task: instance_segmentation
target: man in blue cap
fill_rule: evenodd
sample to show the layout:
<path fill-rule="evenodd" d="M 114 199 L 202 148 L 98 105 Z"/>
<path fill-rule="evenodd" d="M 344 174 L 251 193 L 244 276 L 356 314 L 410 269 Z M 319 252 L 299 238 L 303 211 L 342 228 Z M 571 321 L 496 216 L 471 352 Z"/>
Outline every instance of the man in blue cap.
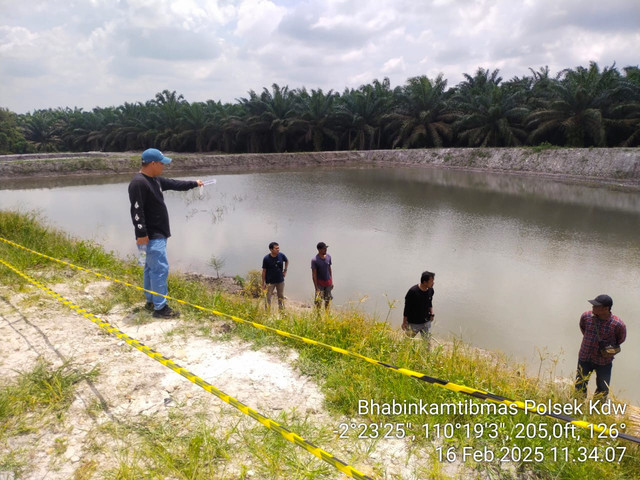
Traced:
<path fill-rule="evenodd" d="M 619 346 L 626 340 L 626 327 L 623 321 L 611 312 L 613 301 L 609 295 L 601 294 L 592 300 L 588 300 L 592 307 L 592 311 L 588 311 L 582 314 L 579 325 L 584 337 L 580 348 L 575 389 L 582 395 L 586 395 L 589 377 L 592 372 L 596 371 L 596 397 L 606 401 L 609 390 L 613 359 L 615 354 L 620 351 Z"/>
<path fill-rule="evenodd" d="M 166 157 L 157 149 L 151 148 L 142 152 L 142 165 L 140 171 L 134 176 L 129 185 L 128 189 L 131 206 L 131 216 L 134 227 L 137 244 L 146 246 L 147 255 L 144 270 L 144 289 L 164 295 L 168 295 L 167 282 L 169 267 L 166 252 L 167 239 L 171 236 L 170 229 L 168 211 L 164 202 L 163 191 L 168 190 L 186 191 L 204 184 L 201 180 L 193 181 L 181 181 L 161 177 L 165 165 L 171 163 L 171 158 Z M 166 298 L 145 292 L 146 300 L 146 309 L 153 312 L 153 316 L 157 318 L 173 318 L 178 317 L 179 313 L 168 306 Z"/>

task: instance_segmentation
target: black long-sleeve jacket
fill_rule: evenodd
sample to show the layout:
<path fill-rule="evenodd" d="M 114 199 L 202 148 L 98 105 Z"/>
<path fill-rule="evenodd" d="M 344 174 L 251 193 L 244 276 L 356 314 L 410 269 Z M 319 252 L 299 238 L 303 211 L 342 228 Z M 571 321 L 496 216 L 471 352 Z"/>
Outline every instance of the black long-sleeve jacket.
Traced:
<path fill-rule="evenodd" d="M 428 315 L 430 313 L 432 306 L 432 300 L 434 293 L 434 289 L 429 287 L 427 291 L 422 291 L 418 285 L 415 285 L 410 288 L 405 297 L 405 304 L 403 314 L 409 323 L 420 324 L 429 320 Z"/>
<path fill-rule="evenodd" d="M 164 202 L 163 191 L 169 190 L 186 191 L 198 186 L 197 181 L 184 181 L 158 177 L 150 177 L 141 173 L 137 173 L 130 182 L 128 189 L 131 206 L 130 210 L 136 238 L 147 236 L 151 239 L 156 238 L 167 238 L 171 236 L 168 211 Z"/>

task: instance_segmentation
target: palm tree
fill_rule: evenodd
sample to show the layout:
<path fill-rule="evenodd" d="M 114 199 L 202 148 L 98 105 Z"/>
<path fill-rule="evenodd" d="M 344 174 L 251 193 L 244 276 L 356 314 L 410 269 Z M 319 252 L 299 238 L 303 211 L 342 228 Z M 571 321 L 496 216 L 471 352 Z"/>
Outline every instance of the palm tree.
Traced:
<path fill-rule="evenodd" d="M 27 151 L 28 144 L 22 132 L 19 127 L 19 119 L 18 115 L 4 108 L 0 107 L 0 154 L 21 153 L 26 153 Z"/>
<path fill-rule="evenodd" d="M 109 134 L 105 140 L 107 147 L 118 151 L 137 150 L 144 149 L 147 145 L 144 140 L 146 132 L 150 129 L 150 107 L 140 102 L 134 103 L 125 102 L 124 104 L 118 107 L 115 112 L 115 118 L 111 126 Z"/>
<path fill-rule="evenodd" d="M 390 122 L 386 129 L 391 130 L 393 139 L 392 148 L 401 145 L 405 148 L 420 147 L 441 147 L 452 138 L 453 132 L 451 123 L 454 118 L 447 105 L 445 91 L 447 82 L 440 73 L 433 82 L 426 76 L 415 77 L 408 79 L 406 85 L 398 92 L 396 110 L 387 116 Z"/>
<path fill-rule="evenodd" d="M 346 145 L 347 149 L 369 150 L 380 146 L 381 140 L 381 124 L 383 115 L 387 112 L 391 103 L 392 93 L 388 86 L 389 82 L 386 78 L 382 83 L 374 80 L 374 85 L 363 85 L 357 90 L 346 89 L 340 98 L 336 112 L 340 126 L 346 130 L 347 141 Z"/>
<path fill-rule="evenodd" d="M 523 95 L 523 100 L 529 110 L 538 108 L 553 95 L 552 85 L 559 80 L 556 78 L 551 78 L 548 66 L 545 66 L 536 71 L 530 68 L 532 76 L 516 77 L 506 82 L 503 82 L 500 86 L 505 92 L 511 94 L 519 92 Z"/>
<path fill-rule="evenodd" d="M 247 151 L 246 144 L 242 144 L 242 135 L 245 130 L 246 125 L 244 119 L 247 115 L 245 108 L 239 103 L 234 104 L 217 102 L 215 112 L 212 117 L 210 124 L 210 130 L 211 134 L 208 145 L 209 151 L 215 143 L 219 150 L 229 153 L 240 151 Z"/>
<path fill-rule="evenodd" d="M 117 118 L 117 110 L 112 107 L 103 108 L 95 107 L 92 112 L 84 112 L 80 109 L 66 110 L 66 124 L 62 137 L 66 144 L 65 146 L 67 150 L 85 151 L 89 150 L 96 151 L 103 151 L 107 149 L 111 131 Z"/>
<path fill-rule="evenodd" d="M 529 111 L 523 105 L 521 92 L 507 93 L 495 85 L 490 91 L 466 101 L 458 101 L 457 105 L 459 109 L 458 120 L 454 123 L 460 141 L 467 146 L 474 147 L 509 147 L 522 145 L 526 141 L 527 134 L 523 127 L 523 121 Z"/>
<path fill-rule="evenodd" d="M 182 104 L 179 113 L 179 130 L 177 146 L 178 151 L 201 152 L 207 150 L 210 124 L 208 117 L 207 104 L 199 102 L 195 102 L 191 104 L 187 103 Z"/>
<path fill-rule="evenodd" d="M 608 118 L 605 119 L 607 130 L 607 138 L 610 145 L 630 147 L 640 145 L 640 69 L 637 67 L 627 67 L 623 69 L 626 74 L 620 79 L 619 98 L 619 103 L 613 105 L 609 112 Z"/>
<path fill-rule="evenodd" d="M 464 97 L 470 97 L 487 93 L 493 91 L 494 87 L 498 87 L 502 79 L 499 75 L 499 70 L 497 69 L 491 72 L 487 69 L 479 68 L 478 69 L 473 77 L 467 74 L 462 74 L 466 79 L 456 87 L 455 93 Z"/>
<path fill-rule="evenodd" d="M 527 126 L 531 129 L 530 142 L 535 143 L 552 138 L 552 143 L 564 144 L 573 147 L 596 146 L 602 147 L 606 145 L 605 117 L 610 113 L 611 106 L 617 103 L 616 98 L 622 93 L 619 73 L 614 66 L 606 68 L 601 72 L 596 62 L 591 62 L 589 68 L 578 67 L 574 70 L 568 69 L 561 72 L 562 77 L 559 82 L 552 84 L 553 96 L 529 116 Z"/>
<path fill-rule="evenodd" d="M 32 113 L 13 116 L 11 122 L 0 110 L 0 150 L 10 152 L 70 150 L 138 150 L 151 147 L 180 151 L 269 152 L 300 150 L 435 147 L 449 144 L 498 146 L 519 145 L 525 141 L 525 128 L 529 143 L 550 142 L 557 145 L 580 146 L 640 146 L 640 69 L 636 66 L 625 66 L 623 75 L 613 66 L 601 69 L 593 61 L 589 66 L 563 70 L 554 78 L 547 67 L 531 70 L 531 75 L 516 77 L 503 83 L 498 70 L 479 69 L 454 88 L 447 90 L 442 74 L 432 80 L 424 75 L 408 79 L 405 85 L 391 89 L 388 78 L 339 93 L 302 89 L 294 90 L 274 84 L 260 94 L 250 91 L 249 96 L 228 104 L 212 101 L 190 104 L 176 91 L 162 90 L 152 100 L 105 108 L 98 107 L 86 112 L 79 108 L 37 110 Z"/>
<path fill-rule="evenodd" d="M 264 152 L 268 152 L 273 151 L 273 148 L 269 148 L 269 143 L 268 139 L 270 131 L 271 123 L 268 119 L 264 119 L 262 115 L 266 109 L 259 96 L 254 90 L 249 90 L 249 98 L 240 98 L 238 100 L 244 111 L 237 137 L 245 139 L 246 145 L 246 150 L 251 153 Z"/>
<path fill-rule="evenodd" d="M 91 115 L 81 109 L 76 107 L 73 109 L 67 108 L 63 110 L 62 119 L 63 117 L 61 132 L 60 130 L 61 148 L 65 151 L 86 151 L 83 141 L 78 138 L 79 135 L 75 133 L 75 131 L 84 127 L 86 122 L 90 121 L 87 115 Z"/>
<path fill-rule="evenodd" d="M 391 89 L 389 77 L 386 77 L 381 81 L 374 79 L 371 85 L 366 85 L 359 88 L 362 90 L 371 93 L 376 100 L 379 109 L 378 118 L 375 122 L 377 126 L 377 140 L 374 147 L 378 149 L 383 148 L 389 148 L 392 142 L 384 135 L 387 120 L 386 114 L 392 110 L 394 103 L 394 99 L 395 91 Z"/>
<path fill-rule="evenodd" d="M 274 83 L 272 87 L 272 92 L 265 88 L 259 98 L 253 90 L 249 92 L 249 99 L 243 98 L 239 101 L 247 108 L 248 114 L 246 121 L 246 126 L 251 138 L 250 148 L 252 152 L 259 143 L 259 138 L 267 135 L 271 137 L 271 144 L 275 152 L 284 152 L 287 148 L 287 134 L 291 132 L 290 124 L 298 112 L 298 102 L 295 91 L 290 91 L 288 86 L 281 87 Z"/>
<path fill-rule="evenodd" d="M 153 144 L 158 146 L 161 149 L 179 150 L 181 142 L 180 135 L 180 125 L 182 107 L 187 103 L 183 96 L 178 94 L 174 91 L 163 90 L 162 92 L 156 94 L 155 99 L 148 103 L 153 107 L 151 113 L 156 127 L 153 138 Z"/>
<path fill-rule="evenodd" d="M 466 80 L 459 85 L 452 99 L 452 103 L 456 117 L 455 128 L 459 139 L 464 145 L 472 147 L 496 147 L 521 145 L 525 140 L 527 135 L 523 127 L 523 121 L 528 112 L 524 102 L 524 90 L 500 86 L 501 78 L 498 70 L 490 71 L 479 68 L 474 77 L 465 74 Z"/>
<path fill-rule="evenodd" d="M 610 145 L 626 147 L 633 147 L 640 146 L 640 102 L 637 101 L 632 103 L 625 103 L 615 106 L 610 110 L 611 118 L 605 119 L 607 135 Z"/>
<path fill-rule="evenodd" d="M 336 130 L 336 122 L 335 101 L 338 96 L 331 90 L 325 95 L 321 89 L 311 91 L 311 95 L 303 88 L 300 92 L 301 113 L 300 117 L 291 121 L 291 127 L 301 133 L 303 141 L 308 144 L 311 144 L 314 151 L 320 151 L 326 149 L 328 139 L 332 140 L 334 144 L 334 148 L 339 148 L 339 136 Z"/>
<path fill-rule="evenodd" d="M 23 132 L 25 137 L 37 152 L 53 152 L 58 151 L 60 145 L 62 144 L 60 134 L 63 125 L 58 114 L 54 111 L 50 109 L 48 110 L 36 110 L 31 114 L 27 114 L 24 119 Z"/>
<path fill-rule="evenodd" d="M 628 66 L 623 69 L 625 73 L 624 77 L 625 77 L 626 81 L 630 82 L 640 88 L 640 68 L 637 66 Z"/>

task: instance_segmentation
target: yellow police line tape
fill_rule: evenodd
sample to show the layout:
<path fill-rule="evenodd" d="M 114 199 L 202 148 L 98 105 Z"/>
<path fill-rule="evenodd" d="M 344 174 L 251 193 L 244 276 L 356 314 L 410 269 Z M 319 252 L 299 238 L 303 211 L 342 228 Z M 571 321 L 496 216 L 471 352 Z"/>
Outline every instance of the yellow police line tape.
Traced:
<path fill-rule="evenodd" d="M 99 277 L 174 301 L 221 317 L 228 318 L 238 323 L 246 324 L 262 330 L 272 332 L 284 337 L 294 339 L 312 345 L 320 346 L 345 355 L 363 360 L 369 363 L 387 368 L 402 374 L 454 392 L 465 394 L 481 400 L 508 405 L 515 405 L 518 409 L 528 412 L 532 412 L 534 408 L 522 402 L 481 390 L 457 384 L 408 369 L 403 368 L 337 347 L 248 320 L 194 304 L 170 296 L 157 293 L 129 283 L 102 274 L 38 252 L 1 237 L 0 241 L 28 252 L 70 267 L 93 274 Z M 575 419 L 567 415 L 550 412 L 543 404 L 539 404 L 534 407 L 537 414 L 566 422 L 591 431 L 608 435 L 615 435 L 619 438 L 640 444 L 640 438 L 632 435 L 617 431 L 613 431 L 601 425 Z"/>
<path fill-rule="evenodd" d="M 203 379 L 184 368 L 108 323 L 77 305 L 13 266 L 0 257 L 0 262 L 15 273 L 53 297 L 58 301 L 93 322 L 104 330 L 120 339 L 207 391 L 259 422 L 268 428 L 278 433 L 287 440 L 304 449 L 318 458 L 328 463 L 349 477 L 362 480 L 372 480 L 371 477 L 365 475 L 344 462 L 269 418 L 263 415 L 223 392 Z"/>

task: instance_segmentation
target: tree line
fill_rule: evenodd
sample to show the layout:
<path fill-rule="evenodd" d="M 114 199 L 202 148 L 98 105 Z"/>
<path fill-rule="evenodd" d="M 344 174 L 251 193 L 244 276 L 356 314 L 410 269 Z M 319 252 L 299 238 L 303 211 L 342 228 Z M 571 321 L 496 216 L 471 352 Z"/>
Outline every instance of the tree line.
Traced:
<path fill-rule="evenodd" d="M 190 103 L 175 91 L 163 90 L 151 100 L 112 107 L 96 107 L 91 112 L 78 108 L 43 109 L 20 115 L 0 107 L 0 153 L 20 153 L 70 151 L 137 151 L 152 147 L 175 152 L 209 152 L 242 153 L 449 147 L 509 147 L 541 144 L 568 147 L 611 147 L 640 145 L 640 69 L 636 66 L 617 69 L 615 65 L 601 69 L 594 61 L 588 66 L 562 70 L 554 77 L 546 66 L 525 76 L 503 81 L 498 70 L 478 69 L 474 75 L 464 74 L 464 80 L 450 89 L 442 74 L 434 78 L 420 76 L 409 78 L 404 85 L 392 89 L 388 78 L 338 93 L 333 91 L 293 89 L 275 84 L 259 93 L 254 91 L 230 104 L 212 100 Z"/>

